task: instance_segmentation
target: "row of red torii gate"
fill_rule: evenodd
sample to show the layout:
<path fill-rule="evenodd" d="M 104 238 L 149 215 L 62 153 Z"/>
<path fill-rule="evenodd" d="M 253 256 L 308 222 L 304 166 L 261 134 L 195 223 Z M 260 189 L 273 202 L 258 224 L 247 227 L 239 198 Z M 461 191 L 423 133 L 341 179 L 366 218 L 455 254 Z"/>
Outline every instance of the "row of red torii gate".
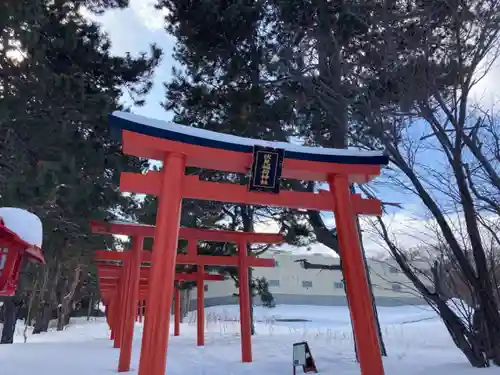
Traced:
<path fill-rule="evenodd" d="M 94 258 L 97 268 L 100 292 L 106 307 L 106 314 L 115 348 L 120 348 L 118 371 L 125 372 L 130 370 L 134 322 L 138 319 L 142 319 L 145 304 L 149 307 L 154 302 L 149 300 L 148 291 L 151 281 L 151 265 L 152 253 L 142 249 L 144 238 L 154 237 L 155 226 L 151 226 L 116 222 L 91 222 L 92 232 L 103 234 L 126 235 L 131 238 L 132 247 L 124 252 L 97 251 Z M 249 276 L 248 267 L 272 267 L 276 264 L 273 259 L 262 259 L 247 255 L 247 245 L 253 243 L 278 244 L 284 241 L 283 236 L 276 234 L 236 232 L 204 229 L 180 228 L 179 238 L 187 241 L 187 250 L 185 254 L 178 254 L 176 260 L 177 265 L 196 265 L 196 273 L 175 273 L 174 304 L 174 336 L 180 336 L 180 294 L 179 283 L 190 280 L 197 281 L 197 346 L 204 346 L 204 291 L 205 281 L 224 281 L 224 276 L 205 273 L 205 266 L 233 266 L 238 267 L 242 362 L 252 362 Z M 235 243 L 238 248 L 238 256 L 225 256 L 198 255 L 197 241 Z M 154 342 L 147 342 L 144 334 L 143 346 L 156 346 Z"/>
<path fill-rule="evenodd" d="M 174 336 L 180 334 L 179 295 L 174 283 L 195 279 L 197 283 L 198 345 L 204 345 L 204 281 L 218 281 L 222 277 L 205 273 L 205 266 L 222 265 L 238 267 L 242 358 L 243 362 L 252 362 L 250 323 L 250 297 L 248 267 L 274 267 L 274 260 L 246 256 L 249 243 L 282 243 L 282 235 L 179 228 L 182 198 L 333 212 L 335 219 L 361 375 L 383 375 L 384 371 L 364 263 L 356 226 L 356 215 L 382 215 L 381 201 L 361 197 L 350 190 L 350 183 L 367 183 L 380 174 L 381 168 L 389 162 L 384 153 L 298 146 L 290 143 L 264 141 L 233 136 L 151 119 L 123 112 L 114 112 L 110 117 L 111 133 L 121 134 L 123 154 L 164 162 L 162 171 L 143 174 L 123 172 L 120 179 L 121 192 L 155 195 L 159 199 L 155 226 L 123 223 L 90 223 L 95 233 L 125 235 L 131 237 L 131 248 L 126 251 L 98 251 L 95 255 L 101 293 L 106 306 L 107 317 L 115 347 L 120 347 L 119 372 L 130 371 L 134 326 L 138 313 L 139 302 L 146 305 L 138 375 L 165 375 L 169 339 L 171 306 L 175 296 Z M 0 222 L 0 245 L 8 256 L 0 255 L 0 294 L 8 295 L 14 293 L 22 258 L 44 262 L 39 246 L 31 246 Z M 248 186 L 201 180 L 199 175 L 186 175 L 187 167 L 248 175 Z M 204 256 L 197 253 L 197 241 L 215 241 L 236 243 L 238 256 Z M 280 189 L 281 178 L 327 183 L 330 191 L 302 192 Z M 196 265 L 195 274 L 176 274 L 176 264 Z M 188 240 L 187 252 L 178 254 L 178 238 Z M 146 237 L 154 238 L 152 251 L 143 251 L 143 242 Z"/>
<path fill-rule="evenodd" d="M 384 371 L 364 263 L 356 226 L 356 215 L 382 215 L 381 202 L 351 193 L 350 183 L 367 183 L 380 174 L 381 168 L 389 162 L 384 153 L 305 147 L 288 143 L 270 142 L 238 137 L 151 119 L 129 113 L 115 112 L 110 117 L 112 132 L 121 134 L 123 154 L 162 161 L 163 169 L 158 172 L 151 171 L 145 174 L 121 173 L 120 190 L 126 192 L 158 196 L 158 208 L 155 227 L 117 223 L 92 223 L 94 232 L 129 235 L 133 246 L 128 252 L 99 251 L 96 255 L 100 285 L 108 310 L 108 319 L 116 346 L 120 347 L 119 371 L 129 371 L 134 327 L 139 301 L 147 301 L 138 375 L 165 375 L 169 337 L 171 306 L 177 292 L 174 284 L 186 278 L 196 277 L 197 283 L 198 345 L 204 345 L 203 311 L 204 281 L 219 278 L 205 273 L 205 265 L 222 265 L 237 266 L 239 274 L 242 362 L 252 361 L 250 327 L 250 293 L 248 281 L 248 267 L 274 267 L 273 260 L 247 256 L 247 247 L 250 242 L 279 243 L 284 239 L 279 235 L 229 232 L 180 228 L 181 203 L 183 198 L 334 212 L 359 360 L 362 375 L 383 375 Z M 192 167 L 248 175 L 248 186 L 201 180 L 199 175 L 186 175 L 186 167 Z M 203 256 L 197 254 L 197 240 L 237 243 L 238 255 L 234 257 Z M 280 178 L 329 183 L 329 191 L 310 192 L 280 191 Z M 189 264 L 198 266 L 195 276 L 176 274 L 176 264 Z M 179 298 L 175 298 L 175 312 L 174 335 L 179 333 Z M 152 253 L 143 251 L 144 237 L 154 237 Z M 178 238 L 187 239 L 188 245 L 186 254 L 178 254 Z"/>

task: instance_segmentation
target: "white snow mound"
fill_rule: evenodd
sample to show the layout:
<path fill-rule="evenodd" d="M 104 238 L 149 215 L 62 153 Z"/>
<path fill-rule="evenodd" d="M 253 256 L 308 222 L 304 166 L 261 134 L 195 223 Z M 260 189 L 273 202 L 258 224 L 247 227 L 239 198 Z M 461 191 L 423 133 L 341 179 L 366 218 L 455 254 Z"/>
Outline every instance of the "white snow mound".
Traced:
<path fill-rule="evenodd" d="M 31 245 L 34 245 L 40 248 L 42 247 L 43 233 L 42 221 L 34 214 L 23 209 L 10 207 L 0 207 L 0 216 L 7 228 L 18 235 L 23 240 Z"/>

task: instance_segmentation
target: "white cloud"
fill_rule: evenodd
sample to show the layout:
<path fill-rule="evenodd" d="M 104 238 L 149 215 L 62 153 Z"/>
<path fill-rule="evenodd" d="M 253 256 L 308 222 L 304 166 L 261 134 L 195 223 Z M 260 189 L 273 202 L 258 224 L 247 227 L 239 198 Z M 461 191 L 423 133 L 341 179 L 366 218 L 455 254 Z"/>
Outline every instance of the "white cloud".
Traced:
<path fill-rule="evenodd" d="M 416 206 L 407 205 L 406 209 L 384 215 L 384 222 L 388 229 L 391 239 L 396 245 L 402 249 L 426 248 L 432 251 L 433 247 L 442 241 L 442 234 L 434 219 L 416 213 L 422 211 Z M 364 249 L 368 257 L 376 257 L 381 254 L 388 255 L 387 245 L 374 227 L 374 217 L 361 217 L 360 222 Z M 314 243 L 307 246 L 298 247 L 287 244 L 277 246 L 276 250 L 291 252 L 295 254 L 305 254 L 312 255 L 316 253 L 327 256 L 336 256 L 335 251 L 320 243 Z M 458 241 L 464 246 L 468 246 L 465 219 L 460 213 L 454 213 L 447 216 L 447 220 Z M 271 221 L 260 222 L 255 225 L 255 232 L 272 233 L 278 233 L 280 228 L 276 222 Z M 493 240 L 491 234 L 481 226 L 480 231 L 484 242 L 485 248 L 489 248 Z M 324 216 L 324 222 L 330 229 L 336 225 L 333 216 Z M 500 225 L 500 221 L 495 217 L 487 217 L 482 220 L 489 220 L 490 225 Z"/>
<path fill-rule="evenodd" d="M 391 239 L 396 245 L 402 249 L 409 249 L 418 247 L 422 247 L 430 249 L 435 245 L 442 243 L 447 243 L 443 239 L 442 233 L 434 218 L 425 218 L 414 214 L 409 210 L 405 210 L 389 215 L 384 215 L 384 221 L 388 229 Z M 365 247 L 368 254 L 387 252 L 387 246 L 381 237 L 373 227 L 373 219 L 367 218 L 361 224 L 364 233 Z M 454 235 L 461 246 L 469 247 L 467 229 L 464 217 L 459 213 L 454 213 L 446 216 L 446 219 Z M 489 249 L 495 242 L 490 232 L 485 228 L 480 225 L 479 229 L 485 249 Z M 482 217 L 483 221 L 488 223 L 493 228 L 500 225 L 498 218 L 494 216 L 489 217 Z"/>
<path fill-rule="evenodd" d="M 432 228 L 433 222 L 414 215 L 411 210 L 404 210 L 392 214 L 384 215 L 383 219 L 387 227 L 392 240 L 399 246 L 404 249 L 414 248 L 418 246 L 423 246 L 437 242 L 436 232 Z M 387 247 L 385 243 L 374 227 L 375 222 L 374 218 L 366 217 L 361 220 L 361 226 L 363 233 L 363 237 L 365 248 L 368 254 L 387 253 Z"/>
<path fill-rule="evenodd" d="M 481 78 L 478 83 L 474 85 L 471 91 L 470 96 L 473 102 L 478 103 L 487 107 L 484 109 L 489 109 L 497 104 L 500 100 L 500 87 L 498 83 L 500 80 L 500 60 L 496 59 L 496 50 L 494 55 L 488 58 L 487 57 L 476 74 L 477 79 Z"/>
<path fill-rule="evenodd" d="M 159 10 L 154 8 L 156 1 L 154 0 L 131 0 L 129 6 L 130 8 L 140 20 L 144 27 L 154 31 L 156 30 L 163 29 L 165 24 L 165 17 L 167 14 L 167 10 Z"/>
<path fill-rule="evenodd" d="M 134 54 L 140 51 L 147 51 L 150 44 L 155 43 L 163 48 L 166 55 L 170 57 L 175 41 L 164 29 L 164 23 L 165 11 L 158 10 L 154 8 L 155 0 L 131 0 L 129 8 L 110 10 L 101 15 L 95 15 L 87 11 L 83 11 L 84 16 L 101 24 L 103 28 L 110 36 L 114 53 L 121 55 L 126 52 L 130 52 Z"/>
<path fill-rule="evenodd" d="M 313 243 L 309 245 L 305 246 L 294 246 L 286 243 L 275 247 L 274 250 L 282 251 L 286 252 L 290 252 L 297 255 L 302 255 L 300 254 L 309 255 L 320 254 L 325 256 L 329 256 L 336 257 L 336 253 L 331 249 L 324 245 L 320 243 Z M 260 221 L 254 224 L 254 228 L 255 232 L 262 233 L 278 233 L 280 229 L 278 223 L 272 220 L 266 221 Z"/>

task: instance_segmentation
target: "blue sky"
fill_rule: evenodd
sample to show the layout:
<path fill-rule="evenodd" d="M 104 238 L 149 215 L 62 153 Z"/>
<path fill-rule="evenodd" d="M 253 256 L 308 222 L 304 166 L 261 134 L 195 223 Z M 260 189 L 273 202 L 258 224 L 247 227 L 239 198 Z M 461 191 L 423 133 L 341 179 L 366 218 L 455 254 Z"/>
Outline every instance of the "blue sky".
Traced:
<path fill-rule="evenodd" d="M 171 80 L 173 67 L 175 63 L 171 56 L 175 40 L 163 30 L 163 15 L 152 7 L 156 0 L 130 0 L 130 6 L 127 10 L 111 11 L 97 18 L 111 37 L 114 54 L 122 55 L 129 51 L 133 54 L 148 50 L 151 43 L 155 43 L 164 50 L 164 57 L 161 64 L 155 74 L 155 83 L 145 106 L 132 109 L 135 113 L 150 117 L 166 120 L 171 120 L 172 114 L 165 111 L 160 105 L 164 97 L 164 91 L 163 82 Z M 377 196 L 384 201 L 402 203 L 405 209 L 392 210 L 392 225 L 396 227 L 396 232 L 407 233 L 399 235 L 408 246 L 414 246 L 422 242 L 419 236 L 425 237 L 430 235 L 424 227 L 426 221 L 422 215 L 424 213 L 419 198 L 387 184 L 386 180 L 382 178 L 376 188 Z M 486 100 L 492 103 L 500 98 L 499 92 L 493 83 L 500 82 L 500 70 L 497 66 L 476 88 L 474 95 L 482 101 Z M 427 150 L 419 158 L 419 162 L 425 166 L 432 166 L 439 168 L 443 159 L 438 151 Z M 368 250 L 377 250 L 381 247 L 370 236 L 366 235 L 365 243 Z M 320 246 L 315 246 L 314 251 L 325 252 Z M 438 198 L 446 199 L 445 193 L 439 193 Z M 325 214 L 328 221 L 331 221 L 331 214 Z M 418 136 L 426 134 L 417 128 L 416 132 L 422 132 Z"/>

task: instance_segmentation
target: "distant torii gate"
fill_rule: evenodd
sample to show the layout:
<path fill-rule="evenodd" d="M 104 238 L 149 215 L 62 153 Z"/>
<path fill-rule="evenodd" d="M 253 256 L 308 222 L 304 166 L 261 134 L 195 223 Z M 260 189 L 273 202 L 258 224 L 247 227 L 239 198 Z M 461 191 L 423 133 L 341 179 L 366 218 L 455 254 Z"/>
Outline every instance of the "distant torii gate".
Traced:
<path fill-rule="evenodd" d="M 112 337 L 115 341 L 117 347 L 121 347 L 121 342 L 124 336 L 119 337 L 114 335 L 113 332 L 116 332 L 117 326 L 121 323 L 121 319 L 119 307 L 111 308 L 110 303 L 115 297 L 117 301 L 123 300 L 123 296 L 117 296 L 120 291 L 120 279 L 124 268 L 123 265 L 98 263 L 97 265 L 100 293 L 105 303 L 108 323 L 112 332 Z M 198 271 L 191 273 L 176 273 L 175 280 L 179 282 L 188 281 L 195 281 L 203 279 L 203 281 L 224 281 L 224 276 L 205 273 L 201 278 L 198 274 Z M 149 267 L 141 267 L 141 274 L 139 286 L 139 304 L 142 306 L 141 302 L 147 300 L 148 281 L 149 275 Z M 178 289 L 176 289 L 174 315 L 175 319 L 174 332 L 174 336 L 180 336 L 180 294 Z M 198 337 L 204 333 L 204 325 L 197 322 Z M 199 298 L 197 302 L 202 304 L 205 302 Z M 204 344 L 198 338 L 198 346 Z M 117 317 L 118 323 L 114 322 L 114 317 Z M 136 314 L 142 318 L 140 311 Z"/>
<path fill-rule="evenodd" d="M 114 112 L 110 117 L 111 126 L 122 133 L 123 154 L 163 161 L 162 171 L 144 174 L 121 173 L 120 190 L 159 196 L 155 239 L 152 255 L 151 286 L 149 290 L 150 301 L 155 297 L 160 299 L 147 308 L 139 370 L 139 375 L 165 375 L 169 331 L 170 305 L 173 295 L 174 268 L 177 260 L 177 245 L 182 198 L 222 201 L 221 202 L 276 206 L 334 212 L 349 301 L 359 360 L 362 375 L 383 375 L 384 371 L 366 274 L 356 226 L 356 214 L 382 215 L 380 200 L 364 199 L 359 195 L 350 193 L 350 183 L 365 183 L 379 175 L 382 166 L 388 164 L 388 157 L 380 152 L 371 152 L 307 147 L 281 142 L 270 142 L 234 136 L 147 118 L 124 112 Z M 196 175 L 185 175 L 186 166 L 233 173 L 247 174 L 250 170 L 249 187 L 234 184 L 203 181 Z M 327 181 L 331 190 L 318 193 L 286 191 L 279 192 L 281 177 L 305 181 Z M 170 280 L 162 285 L 161 279 L 165 272 Z"/>
<path fill-rule="evenodd" d="M 97 266 L 99 281 L 99 285 L 101 293 L 105 293 L 106 297 L 117 297 L 117 301 L 123 301 L 122 296 L 117 296 L 121 291 L 120 289 L 121 277 L 124 273 L 124 266 L 115 264 L 107 264 L 99 263 Z M 224 281 L 224 276 L 206 273 L 200 276 L 198 271 L 191 273 L 176 273 L 175 277 L 175 281 L 196 281 L 203 286 L 205 281 Z M 147 292 L 149 285 L 149 281 L 150 267 L 142 267 L 140 272 L 139 295 L 137 302 L 147 300 Z M 200 346 L 204 345 L 204 323 L 203 319 L 198 319 L 197 323 L 198 337 L 197 344 Z M 115 338 L 115 347 L 121 348 L 121 343 L 124 339 L 123 332 L 119 330 L 119 337 L 112 336 Z M 204 295 L 200 294 L 197 298 L 197 303 L 203 305 L 198 311 L 204 312 L 203 306 L 204 302 Z M 122 253 L 112 253 L 117 255 L 114 260 L 122 259 L 126 259 L 126 254 Z M 117 320 L 123 322 L 123 316 L 119 310 L 112 315 L 118 317 Z M 180 327 L 176 327 L 176 332 L 180 332 Z M 176 317 L 176 322 L 179 320 L 180 325 L 180 317 Z M 126 325 L 126 322 L 121 323 Z M 177 337 L 179 334 L 175 334 Z"/>
<path fill-rule="evenodd" d="M 237 232 L 229 231 L 188 228 L 179 228 L 179 237 L 187 241 L 187 254 L 180 254 L 176 256 L 176 263 L 164 273 L 154 274 L 155 264 L 154 252 L 141 251 L 144 238 L 155 236 L 155 226 L 118 222 L 99 222 L 91 221 L 92 232 L 103 234 L 126 235 L 132 237 L 132 249 L 128 253 L 99 250 L 95 252 L 94 260 L 98 262 L 113 261 L 123 261 L 125 266 L 122 271 L 123 281 L 119 287 L 120 292 L 115 302 L 120 308 L 113 308 L 118 314 L 115 335 L 115 347 L 120 347 L 119 372 L 125 372 L 130 370 L 130 365 L 135 317 L 137 313 L 140 273 L 148 272 L 149 290 L 155 290 L 154 294 L 149 293 L 147 299 L 146 322 L 150 311 L 158 307 L 158 302 L 167 303 L 161 299 L 162 289 L 174 289 L 175 265 L 182 264 L 198 265 L 197 289 L 197 342 L 199 346 L 204 345 L 204 272 L 198 272 L 208 265 L 231 266 L 238 267 L 239 281 L 239 296 L 242 358 L 243 362 L 252 362 L 251 337 L 250 296 L 248 267 L 274 267 L 276 262 L 272 259 L 265 259 L 247 255 L 247 247 L 249 243 L 255 243 L 278 244 L 284 242 L 283 236 L 278 234 Z M 238 249 L 238 256 L 221 256 L 201 255 L 197 253 L 197 241 L 227 242 L 236 244 Z M 155 336 L 144 330 L 143 336 L 142 347 L 154 351 L 160 344 L 156 343 Z M 172 292 L 167 304 L 162 306 L 168 325 L 165 329 L 168 333 L 170 318 L 170 303 L 174 296 Z M 141 262 L 152 262 L 150 276 L 148 269 L 141 270 Z M 155 237 L 154 249 L 158 241 Z M 155 289 L 155 285 L 159 285 L 160 289 Z M 176 253 L 177 251 L 177 235 L 176 237 Z"/>

